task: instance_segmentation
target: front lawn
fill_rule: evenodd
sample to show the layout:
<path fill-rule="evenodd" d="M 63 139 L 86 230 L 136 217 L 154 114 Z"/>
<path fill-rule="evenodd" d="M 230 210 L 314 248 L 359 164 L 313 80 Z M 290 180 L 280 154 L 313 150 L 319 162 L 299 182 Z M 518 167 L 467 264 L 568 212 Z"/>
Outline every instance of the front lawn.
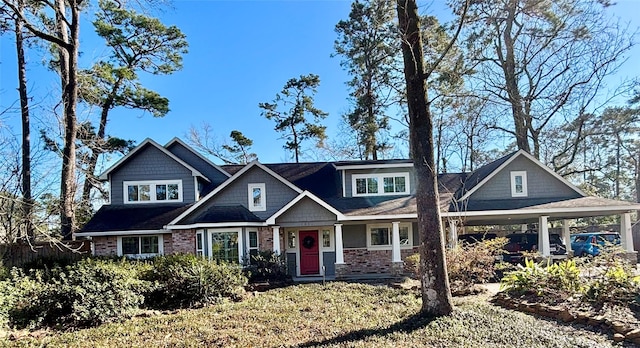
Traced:
<path fill-rule="evenodd" d="M 211 307 L 145 317 L 139 317 L 119 323 L 106 324 L 99 327 L 68 332 L 40 332 L 34 337 L 0 341 L 4 346 L 54 346 L 89 347 L 174 346 L 243 347 L 337 346 L 342 347 L 610 347 L 615 346 L 607 335 L 593 332 L 579 326 L 572 326 L 497 307 L 487 302 L 486 296 L 456 298 L 456 309 L 452 316 L 431 320 L 416 316 L 420 306 L 420 300 L 415 291 L 394 288 L 384 285 L 379 285 L 333 282 L 326 285 L 316 284 L 297 285 L 257 294 L 241 302 L 225 302 Z"/>

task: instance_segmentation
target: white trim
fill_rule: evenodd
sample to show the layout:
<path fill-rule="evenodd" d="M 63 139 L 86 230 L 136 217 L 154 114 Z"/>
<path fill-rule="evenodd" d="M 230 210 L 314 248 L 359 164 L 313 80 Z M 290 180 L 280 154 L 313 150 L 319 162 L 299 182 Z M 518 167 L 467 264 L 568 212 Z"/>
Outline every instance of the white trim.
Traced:
<path fill-rule="evenodd" d="M 310 192 L 308 191 L 304 191 L 296 197 L 275 213 L 266 220 L 266 225 L 272 225 L 276 223 L 275 220 L 287 211 L 305 197 L 307 197 L 332 213 L 336 215 L 336 220 L 341 220 L 346 217 L 339 211 Z"/>
<path fill-rule="evenodd" d="M 141 181 L 123 181 L 123 204 L 155 204 L 176 203 L 180 203 L 184 201 L 184 197 L 182 184 L 182 180 L 145 180 Z M 178 187 L 178 192 L 179 196 L 177 200 L 156 200 L 156 186 L 163 185 L 172 185 L 177 183 Z M 150 200 L 146 201 L 139 200 L 137 201 L 128 201 L 128 190 L 129 186 L 142 186 L 147 184 L 150 188 L 150 192 L 149 190 Z M 168 187 L 166 194 L 168 198 Z M 196 189 L 197 192 L 197 186 Z"/>
<path fill-rule="evenodd" d="M 526 171 L 511 171 L 510 173 L 511 193 L 511 197 L 528 197 L 528 192 L 527 173 Z M 522 192 L 517 192 L 517 188 L 516 179 L 517 177 L 521 177 L 522 183 L 521 182 L 522 188 Z"/>
<path fill-rule="evenodd" d="M 366 224 L 366 244 L 367 250 L 392 250 L 393 244 L 393 224 L 396 222 L 390 222 L 388 223 L 382 223 Z M 389 244 L 383 245 L 371 245 L 371 234 L 370 232 L 371 228 L 380 228 L 380 227 L 388 229 L 388 236 Z M 399 222 L 398 228 L 407 227 L 408 229 L 408 245 L 400 245 L 400 249 L 409 249 L 413 248 L 413 226 L 412 222 Z"/>
<path fill-rule="evenodd" d="M 194 181 L 194 201 L 198 201 L 199 199 L 199 187 L 197 179 L 197 177 L 193 177 Z"/>
<path fill-rule="evenodd" d="M 211 181 L 205 176 L 197 170 L 185 162 L 165 148 L 160 145 L 151 139 L 147 137 L 145 140 L 132 150 L 115 163 L 101 174 L 99 175 L 99 179 L 104 181 L 109 180 L 109 174 L 118 167 L 135 154 L 141 149 L 148 144 L 153 146 L 186 168 L 191 171 L 193 176 L 199 176 L 209 182 Z"/>
<path fill-rule="evenodd" d="M 237 233 L 238 243 L 237 241 L 238 255 L 238 261 L 240 265 L 243 265 L 244 251 L 242 240 L 242 228 L 217 228 L 215 229 L 207 229 L 207 237 L 208 245 L 207 247 L 208 259 L 213 259 L 213 249 L 212 251 L 213 243 L 213 237 L 212 239 L 214 233 L 223 233 L 227 232 Z"/>
<path fill-rule="evenodd" d="M 331 227 L 327 226 L 328 227 L 320 227 L 318 230 L 319 248 L 319 252 L 330 252 L 335 250 L 335 237 L 334 228 L 332 225 Z M 329 233 L 329 247 L 325 247 L 324 244 L 324 231 L 328 231 Z"/>
<path fill-rule="evenodd" d="M 266 211 L 267 202 L 266 193 L 266 187 L 265 183 L 248 183 L 247 187 L 248 199 L 248 210 L 253 212 L 254 211 Z M 253 198 L 253 192 L 256 188 L 260 190 L 260 204 L 254 204 Z"/>
<path fill-rule="evenodd" d="M 516 158 L 521 155 L 525 156 L 527 158 L 544 170 L 562 182 L 567 186 L 579 194 L 584 197 L 587 196 L 584 192 L 548 167 L 523 150 L 520 150 L 514 154 L 501 165 L 492 172 L 489 175 L 460 198 L 459 197 L 458 201 L 462 201 L 468 198 L 481 187 L 498 173 L 512 162 Z"/>
<path fill-rule="evenodd" d="M 201 223 L 186 225 L 171 225 L 163 226 L 168 230 L 176 230 L 192 229 L 205 228 L 212 228 L 235 227 L 258 227 L 269 226 L 264 222 L 222 222 L 218 223 Z"/>
<path fill-rule="evenodd" d="M 141 235 L 145 234 L 149 235 L 162 234 L 167 234 L 172 232 L 168 230 L 160 229 L 162 230 L 133 230 L 111 231 L 107 231 L 85 232 L 77 232 L 72 235 L 79 237 L 94 237 L 109 236 L 132 235 Z"/>
<path fill-rule="evenodd" d="M 408 163 L 392 163 L 380 164 L 376 164 L 356 165 L 358 164 L 339 166 L 334 166 L 339 170 L 349 170 L 366 169 L 370 169 L 393 168 L 402 168 L 413 167 L 413 162 Z"/>
<path fill-rule="evenodd" d="M 409 195 L 411 191 L 410 184 L 410 176 L 408 172 L 392 172 L 388 173 L 377 173 L 355 174 L 351 174 L 352 197 L 375 196 L 404 195 Z M 357 185 L 356 183 L 358 179 L 366 179 L 364 180 L 376 178 L 377 182 L 377 193 L 357 193 Z M 403 177 L 405 180 L 405 192 L 395 192 L 395 177 Z M 384 178 L 394 178 L 394 192 L 384 192 Z M 366 183 L 366 187 L 368 190 L 368 183 Z"/>
<path fill-rule="evenodd" d="M 197 151 L 192 148 L 179 138 L 175 137 L 169 141 L 164 147 L 167 148 L 171 146 L 174 142 L 179 144 L 186 148 L 194 154 L 222 173 L 224 175 L 228 177 L 232 176 L 222 168 L 214 163 L 209 159 L 201 154 L 201 153 Z"/>
<path fill-rule="evenodd" d="M 486 216 L 509 215 L 524 215 L 528 214 L 545 215 L 561 213 L 599 212 L 615 212 L 636 210 L 640 209 L 640 205 L 635 205 L 631 206 L 613 206 L 585 207 L 563 208 L 531 209 L 499 210 L 460 212 L 445 212 L 441 213 L 441 217 L 467 217 Z"/>
<path fill-rule="evenodd" d="M 380 220 L 403 219 L 417 219 L 417 213 L 412 213 L 410 214 L 384 215 L 361 215 L 345 216 L 337 221 L 351 221 L 372 220 Z"/>
<path fill-rule="evenodd" d="M 134 258 L 147 258 L 155 256 L 164 254 L 164 247 L 163 234 L 149 234 L 141 235 L 135 234 L 137 235 L 122 235 L 117 237 L 117 255 L 120 257 L 124 256 Z M 158 253 L 146 253 L 128 254 L 124 254 L 122 242 L 122 238 L 130 238 L 134 237 L 138 238 L 138 247 L 140 252 L 142 246 L 139 238 L 146 237 L 158 237 Z"/>
<path fill-rule="evenodd" d="M 341 171 L 342 175 L 342 196 L 343 198 L 346 197 L 346 174 L 345 170 L 343 170 Z"/>
<path fill-rule="evenodd" d="M 221 191 L 232 183 L 250 169 L 256 166 L 269 174 L 273 177 L 280 181 L 287 186 L 294 190 L 298 194 L 304 191 L 282 177 L 265 166 L 261 164 L 256 160 L 251 162 L 244 167 L 227 180 L 217 187 L 203 198 L 176 218 L 166 225 L 174 225 L 204 204 L 212 197 Z"/>

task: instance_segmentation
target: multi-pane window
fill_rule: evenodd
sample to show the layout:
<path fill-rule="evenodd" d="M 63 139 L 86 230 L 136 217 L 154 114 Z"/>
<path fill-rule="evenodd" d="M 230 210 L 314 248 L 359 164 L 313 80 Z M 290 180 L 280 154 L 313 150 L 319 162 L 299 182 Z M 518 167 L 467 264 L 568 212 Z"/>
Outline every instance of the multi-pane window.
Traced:
<path fill-rule="evenodd" d="M 294 249 L 297 247 L 296 242 L 296 233 L 293 231 L 288 231 L 287 234 L 287 244 L 289 249 Z"/>
<path fill-rule="evenodd" d="M 259 251 L 258 246 L 258 235 L 257 231 L 249 231 L 248 234 L 248 245 L 249 257 L 250 263 L 253 263 L 253 257 L 257 255 L 258 255 Z"/>
<path fill-rule="evenodd" d="M 331 246 L 331 231 L 329 230 L 323 230 L 322 233 L 322 247 L 325 248 L 330 248 Z"/>
<path fill-rule="evenodd" d="M 200 256 L 204 256 L 204 235 L 203 231 L 199 231 L 197 232 L 196 233 L 196 255 Z"/>
<path fill-rule="evenodd" d="M 129 237 L 122 237 L 121 241 L 122 255 L 126 256 L 147 255 L 155 255 L 160 253 L 160 247 L 161 239 L 157 236 L 131 236 Z"/>
<path fill-rule="evenodd" d="M 182 202 L 181 186 L 180 181 L 158 181 L 156 182 L 124 182 L 126 200 L 125 203 L 147 203 L 170 202 Z"/>
<path fill-rule="evenodd" d="M 238 232 L 209 232 L 211 237 L 211 258 L 215 260 L 235 263 L 239 262 L 238 237 Z"/>
<path fill-rule="evenodd" d="M 409 173 L 385 173 L 381 174 L 353 174 L 353 196 L 380 195 L 407 194 L 410 193 L 409 188 Z"/>
<path fill-rule="evenodd" d="M 386 247 L 391 247 L 392 243 L 392 224 L 385 224 L 367 225 L 368 236 L 367 241 L 369 247 L 377 248 Z M 400 247 L 412 247 L 412 231 L 410 223 L 401 223 L 399 226 L 399 231 Z"/>
<path fill-rule="evenodd" d="M 258 184 L 248 184 L 248 195 L 249 211 L 266 211 L 266 199 L 265 184 L 260 183 Z"/>
<path fill-rule="evenodd" d="M 511 179 L 511 193 L 512 197 L 524 197 L 528 196 L 527 187 L 527 178 L 526 171 L 510 171 Z"/>

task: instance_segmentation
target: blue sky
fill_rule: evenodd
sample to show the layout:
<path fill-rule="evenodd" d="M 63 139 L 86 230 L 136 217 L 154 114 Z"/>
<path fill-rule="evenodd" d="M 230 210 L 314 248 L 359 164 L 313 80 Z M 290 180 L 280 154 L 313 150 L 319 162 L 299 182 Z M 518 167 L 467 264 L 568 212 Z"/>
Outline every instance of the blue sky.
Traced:
<path fill-rule="evenodd" d="M 254 141 L 253 150 L 264 163 L 290 160 L 281 146 L 285 143 L 273 129 L 273 123 L 260 116 L 259 102 L 271 101 L 288 79 L 303 74 L 313 73 L 320 76 L 321 82 L 316 98 L 316 105 L 330 115 L 325 121 L 329 136 L 335 135 L 341 116 L 349 107 L 345 83 L 349 78 L 340 66 L 340 57 L 331 58 L 335 37 L 334 27 L 339 20 L 348 18 L 351 1 L 308 1 L 300 0 L 278 1 L 240 1 L 174 0 L 174 9 L 167 10 L 160 17 L 165 24 L 178 26 L 187 36 L 190 51 L 184 58 L 184 69 L 169 76 L 140 76 L 144 85 L 169 98 L 171 111 L 165 118 L 156 118 L 130 110 L 113 110 L 108 127 L 108 134 L 140 142 L 149 136 L 163 145 L 175 136 L 184 138 L 192 125 L 197 127 L 205 121 L 213 126 L 215 135 L 220 139 L 227 139 L 231 130 L 238 129 Z M 54 104 L 58 86 L 56 76 L 43 68 L 41 51 L 30 51 L 28 57 L 30 63 L 28 72 L 29 86 L 36 100 L 43 105 Z M 0 46 L 0 111 L 17 100 L 16 84 L 15 53 L 12 37 L 2 35 Z M 106 55 L 103 44 L 95 35 L 91 23 L 86 22 L 81 30 L 82 67 L 89 67 L 96 58 Z M 640 22 L 636 17 L 640 12 L 640 0 L 620 0 L 614 10 L 625 21 L 632 21 L 632 26 L 637 27 Z M 423 6 L 421 12 L 443 16 L 448 13 L 445 0 L 435 0 Z M 637 47 L 620 75 L 639 75 L 637 61 L 640 53 Z M 14 133 L 19 133 L 19 113 L 2 115 L 0 122 L 13 127 Z M 44 109 L 38 119 L 45 119 L 48 112 Z M 41 127 L 36 120 L 34 127 Z"/>

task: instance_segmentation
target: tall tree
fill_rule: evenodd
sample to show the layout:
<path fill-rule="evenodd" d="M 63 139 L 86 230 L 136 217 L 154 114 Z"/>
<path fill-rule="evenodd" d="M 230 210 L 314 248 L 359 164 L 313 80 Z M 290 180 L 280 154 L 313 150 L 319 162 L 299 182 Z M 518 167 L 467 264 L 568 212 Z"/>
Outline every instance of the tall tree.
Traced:
<path fill-rule="evenodd" d="M 410 133 L 412 153 L 417 181 L 416 195 L 418 223 L 420 241 L 420 273 L 422 289 L 422 314 L 433 316 L 447 315 L 452 312 L 453 307 L 446 265 L 444 246 L 444 236 L 439 208 L 440 207 L 437 186 L 437 172 L 434 160 L 433 123 L 427 95 L 427 83 L 429 72 L 434 70 L 446 56 L 453 44 L 462 25 L 467 8 L 466 3 L 462 13 L 462 19 L 454 37 L 436 60 L 430 64 L 431 68 L 427 72 L 423 59 L 424 55 L 420 21 L 415 0 L 397 0 L 398 23 L 401 37 L 410 125 Z"/>
<path fill-rule="evenodd" d="M 602 80 L 611 74 L 624 62 L 626 54 L 633 45 L 632 37 L 619 25 L 609 21 L 603 8 L 611 4 L 607 0 L 564 0 L 552 1 L 530 0 L 480 0 L 473 2 L 469 13 L 470 24 L 466 37 L 469 56 L 475 63 L 480 96 L 493 104 L 492 114 L 504 115 L 505 120 L 511 119 L 511 126 L 499 122 L 492 126 L 514 136 L 517 147 L 539 157 L 546 129 L 553 125 L 554 121 L 572 120 L 585 113 L 596 96 L 602 92 Z"/>
<path fill-rule="evenodd" d="M 353 78 L 347 84 L 350 90 L 349 94 L 353 104 L 353 108 L 344 115 L 353 129 L 357 132 L 364 159 L 378 159 L 378 152 L 389 145 L 380 141 L 379 133 L 390 129 L 389 118 L 386 113 L 390 105 L 396 102 L 395 93 L 397 89 L 399 73 L 397 68 L 398 56 L 398 40 L 394 20 L 394 13 L 393 0 L 356 0 L 352 5 L 348 20 L 342 20 L 336 25 L 335 30 L 338 36 L 334 43 L 335 53 L 343 57 L 341 64 Z"/>
<path fill-rule="evenodd" d="M 18 74 L 18 88 L 20 99 L 20 103 L 22 131 L 21 161 L 22 165 L 21 169 L 22 193 L 22 206 L 24 218 L 23 231 L 25 236 L 34 237 L 34 227 L 32 223 L 33 201 L 31 186 L 31 152 L 29 100 L 27 88 L 26 67 L 26 62 L 24 50 L 25 42 L 24 26 L 20 17 L 24 15 L 24 9 L 25 5 L 24 0 L 17 0 L 16 4 L 19 15 L 14 17 L 14 27 L 17 58 Z"/>
<path fill-rule="evenodd" d="M 302 142 L 308 139 L 316 139 L 320 145 L 325 138 L 325 131 L 326 127 L 319 124 L 320 120 L 326 118 L 328 114 L 319 109 L 314 106 L 314 96 L 320 83 L 319 75 L 310 74 L 290 79 L 276 96 L 272 103 L 259 103 L 259 107 L 263 110 L 262 115 L 268 119 L 275 121 L 276 125 L 274 129 L 278 132 L 283 133 L 283 138 L 287 140 L 284 148 L 290 150 L 294 151 L 294 159 L 297 164 L 303 147 L 301 147 Z M 313 120 L 308 120 L 307 115 L 313 116 Z"/>
<path fill-rule="evenodd" d="M 223 149 L 229 152 L 236 162 L 242 164 L 246 164 L 256 159 L 257 159 L 257 154 L 250 152 L 250 149 L 253 144 L 252 140 L 244 136 L 241 131 L 235 130 L 231 130 L 230 136 L 232 143 L 222 145 Z"/>
<path fill-rule="evenodd" d="M 187 53 L 187 44 L 184 34 L 175 26 L 166 26 L 157 19 L 121 7 L 119 3 L 109 0 L 102 0 L 98 3 L 100 9 L 93 24 L 98 35 L 104 39 L 111 52 L 109 58 L 94 65 L 91 70 L 82 72 L 83 79 L 80 94 L 81 99 L 89 104 L 98 106 L 101 110 L 97 132 L 89 132 L 84 135 L 93 135 L 92 139 L 84 139 L 90 150 L 90 154 L 85 164 L 86 177 L 82 193 L 82 199 L 85 205 L 89 203 L 91 189 L 100 185 L 95 176 L 95 170 L 99 156 L 103 153 L 122 150 L 123 140 L 106 136 L 106 128 L 110 111 L 117 107 L 123 107 L 147 111 L 156 117 L 162 117 L 169 112 L 169 101 L 155 92 L 144 88 L 139 81 L 139 73 L 144 72 L 154 75 L 170 74 L 182 68 L 182 55 Z"/>
<path fill-rule="evenodd" d="M 62 152 L 62 164 L 60 186 L 60 219 L 61 227 L 60 231 L 63 237 L 70 238 L 74 228 L 75 193 L 76 147 L 77 119 L 76 113 L 78 92 L 78 81 L 77 77 L 78 65 L 80 16 L 84 0 L 58 0 L 37 2 L 47 8 L 43 12 L 26 14 L 19 10 L 16 0 L 2 0 L 5 10 L 22 22 L 27 30 L 37 37 L 56 46 L 56 50 L 58 71 L 60 76 L 61 96 L 63 108 L 64 144 Z M 46 16 L 51 13 L 51 17 Z"/>

